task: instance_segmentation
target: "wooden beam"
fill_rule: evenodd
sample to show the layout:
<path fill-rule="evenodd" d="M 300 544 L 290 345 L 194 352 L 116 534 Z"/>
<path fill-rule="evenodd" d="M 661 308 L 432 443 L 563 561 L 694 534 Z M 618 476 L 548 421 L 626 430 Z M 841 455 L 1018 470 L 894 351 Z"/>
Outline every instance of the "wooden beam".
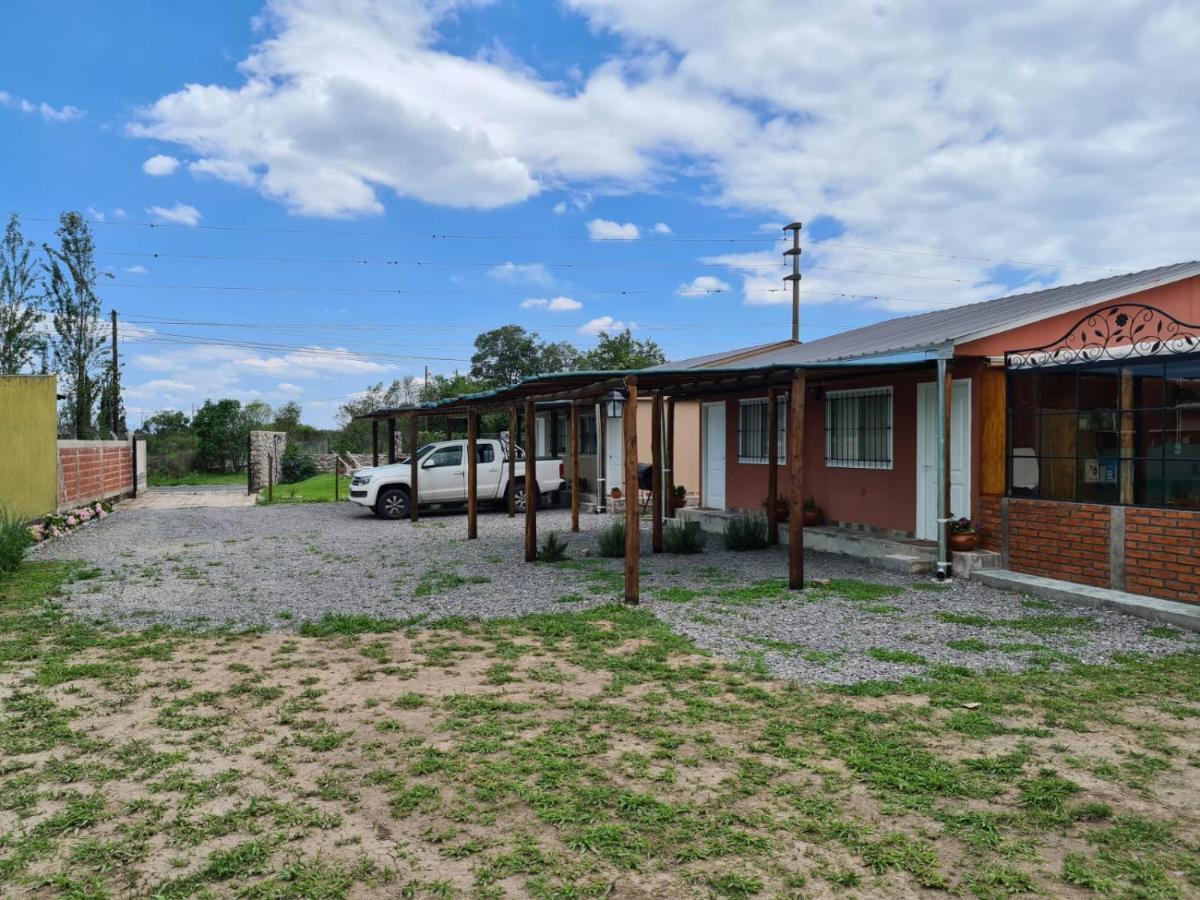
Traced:
<path fill-rule="evenodd" d="M 666 517 L 675 519 L 675 486 L 676 482 L 675 471 L 674 439 L 675 425 L 675 401 L 673 397 L 666 400 L 665 470 L 666 468 L 664 488 L 667 500 Z"/>
<path fill-rule="evenodd" d="M 773 387 L 768 390 L 767 411 L 767 460 L 768 466 L 767 477 L 766 513 L 769 543 L 776 546 L 779 542 L 779 534 L 777 510 L 778 484 L 778 391 Z M 801 515 L 801 510 L 793 509 L 789 515 Z"/>
<path fill-rule="evenodd" d="M 984 368 L 981 379 L 980 466 L 980 492 L 985 495 L 1004 495 L 1006 488 L 1006 462 L 1007 422 L 1006 373 L 1002 368 Z"/>
<path fill-rule="evenodd" d="M 657 390 L 652 397 L 652 434 L 651 439 L 652 461 L 652 486 L 651 497 L 652 519 L 652 553 L 663 553 L 664 488 L 663 457 L 663 445 L 662 438 L 664 411 L 662 392 Z"/>
<path fill-rule="evenodd" d="M 525 449 L 524 466 L 525 488 L 525 562 L 536 562 L 537 550 L 537 525 L 536 521 L 537 495 L 536 472 L 536 455 L 534 451 L 536 441 L 534 403 L 531 397 L 525 400 Z"/>
<path fill-rule="evenodd" d="M 640 563 L 640 546 L 637 468 L 637 376 L 627 376 L 624 381 L 626 394 L 623 417 L 623 456 L 625 511 L 625 603 L 637 605 L 640 601 L 639 571 Z"/>
<path fill-rule="evenodd" d="M 396 452 L 396 432 L 397 426 L 396 419 L 393 417 L 388 419 L 388 451 L 387 455 L 389 464 L 393 464 L 397 461 Z"/>
<path fill-rule="evenodd" d="M 478 423 L 478 412 L 470 411 L 467 415 L 466 474 L 467 504 L 467 536 L 468 540 L 476 539 L 478 535 L 477 522 L 477 478 L 478 474 L 477 453 Z"/>
<path fill-rule="evenodd" d="M 789 588 L 793 590 L 804 589 L 804 542 L 803 519 L 804 485 L 804 438 L 806 379 L 804 369 L 797 369 L 793 376 L 788 403 L 790 424 L 787 448 L 787 457 L 789 472 L 789 546 L 788 550 L 789 566 Z"/>
<path fill-rule="evenodd" d="M 508 412 L 508 446 L 507 450 L 508 456 L 508 476 L 507 483 L 509 487 L 507 496 L 508 516 L 514 518 L 516 513 L 515 504 L 515 488 L 516 484 L 515 467 L 515 449 L 518 435 L 517 422 L 517 411 L 515 405 L 510 405 Z"/>
<path fill-rule="evenodd" d="M 379 447 L 379 419 L 372 419 L 372 448 L 373 466 L 378 467 L 380 462 Z"/>
<path fill-rule="evenodd" d="M 569 459 L 571 471 L 571 532 L 580 532 L 580 409 L 577 403 L 572 403 L 570 414 L 570 442 Z"/>
<path fill-rule="evenodd" d="M 410 519 L 414 524 L 419 520 L 419 483 L 417 450 L 419 446 L 419 435 L 420 417 L 416 415 L 411 415 L 409 420 L 410 424 L 409 452 L 410 466 Z"/>

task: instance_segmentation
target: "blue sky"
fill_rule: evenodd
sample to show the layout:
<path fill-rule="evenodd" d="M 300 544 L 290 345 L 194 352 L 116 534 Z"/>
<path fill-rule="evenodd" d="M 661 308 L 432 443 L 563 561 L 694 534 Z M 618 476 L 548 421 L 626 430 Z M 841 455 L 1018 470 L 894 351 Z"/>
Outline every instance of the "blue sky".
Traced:
<path fill-rule="evenodd" d="M 936 3 L 750 4 L 581 0 L 560 3 L 295 0 L 189 5 L 142 2 L 43 4 L 18 0 L 7 5 L 6 30 L 20 36 L 0 59 L 0 208 L 21 212 L 30 238 L 48 239 L 60 209 L 84 209 L 94 219 L 100 264 L 115 275 L 100 291 L 138 338 L 125 347 L 127 405 L 133 413 L 191 406 L 210 396 L 303 401 L 307 421 L 328 425 L 339 401 L 373 381 L 467 368 L 475 333 L 510 321 L 586 348 L 599 327 L 629 325 L 676 357 L 786 337 L 790 312 L 777 267 L 782 223 L 805 220 L 804 340 L 887 317 L 1195 257 L 1199 79 L 1194 62 L 1200 27 L 1182 4 L 1129 0 L 1101 19 L 1078 0 L 1045 0 L 1016 17 L 1000 2 L 949 12 Z"/>

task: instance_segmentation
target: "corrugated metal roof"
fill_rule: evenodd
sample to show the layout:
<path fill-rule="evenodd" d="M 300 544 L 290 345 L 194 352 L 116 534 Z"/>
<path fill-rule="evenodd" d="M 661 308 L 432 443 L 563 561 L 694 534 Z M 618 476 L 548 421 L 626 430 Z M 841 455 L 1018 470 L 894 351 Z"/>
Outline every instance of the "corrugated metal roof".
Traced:
<path fill-rule="evenodd" d="M 799 345 L 789 341 L 755 346 L 671 362 L 659 369 L 699 368 L 730 368 L 817 363 L 935 349 L 1126 296 L 1157 286 L 1200 275 L 1200 261 L 1190 261 L 1083 283 L 1004 297 L 916 315 L 895 318 Z"/>

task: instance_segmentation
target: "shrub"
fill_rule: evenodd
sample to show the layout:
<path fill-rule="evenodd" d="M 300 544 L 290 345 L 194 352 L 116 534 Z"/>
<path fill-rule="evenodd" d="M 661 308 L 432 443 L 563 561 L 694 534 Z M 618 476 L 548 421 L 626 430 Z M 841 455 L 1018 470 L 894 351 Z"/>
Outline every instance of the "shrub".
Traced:
<path fill-rule="evenodd" d="M 599 554 L 604 557 L 615 558 L 623 558 L 625 554 L 625 524 L 623 519 L 618 519 L 598 533 Z"/>
<path fill-rule="evenodd" d="M 0 508 L 0 574 L 15 571 L 23 560 L 25 549 L 34 542 L 27 526 L 1 506 Z"/>
<path fill-rule="evenodd" d="M 552 531 L 547 536 L 538 552 L 537 557 L 539 561 L 552 563 L 564 560 L 567 556 L 567 544 L 559 537 L 558 533 Z"/>
<path fill-rule="evenodd" d="M 663 535 L 664 548 L 667 553 L 682 554 L 700 553 L 705 547 L 707 536 L 700 526 L 700 522 L 673 522 L 666 525 Z"/>
<path fill-rule="evenodd" d="M 281 484 L 291 484 L 311 478 L 317 474 L 317 466 L 314 458 L 298 444 L 289 444 L 285 450 L 281 459 Z"/>
<path fill-rule="evenodd" d="M 743 551 L 762 549 L 768 546 L 767 524 L 765 517 L 759 514 L 744 513 L 727 521 L 724 531 L 725 546 L 728 550 Z"/>

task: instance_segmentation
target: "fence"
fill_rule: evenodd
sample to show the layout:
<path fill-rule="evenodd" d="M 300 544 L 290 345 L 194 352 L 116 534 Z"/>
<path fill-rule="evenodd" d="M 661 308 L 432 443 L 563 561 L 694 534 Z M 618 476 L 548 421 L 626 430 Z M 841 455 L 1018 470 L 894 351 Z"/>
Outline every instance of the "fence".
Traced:
<path fill-rule="evenodd" d="M 57 444 L 58 464 L 57 509 L 60 511 L 98 500 L 134 495 L 146 487 L 146 448 L 144 440 L 59 440 Z"/>

